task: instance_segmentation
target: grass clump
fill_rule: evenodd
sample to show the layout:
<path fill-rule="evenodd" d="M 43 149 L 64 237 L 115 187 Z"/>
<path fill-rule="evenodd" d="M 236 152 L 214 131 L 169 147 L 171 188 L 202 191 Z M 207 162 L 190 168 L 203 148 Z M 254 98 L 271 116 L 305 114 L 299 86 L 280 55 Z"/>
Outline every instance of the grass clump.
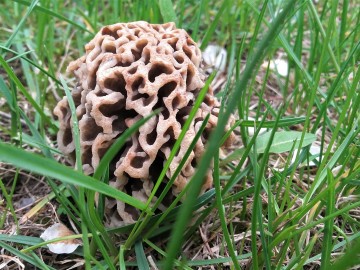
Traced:
<path fill-rule="evenodd" d="M 191 269 L 215 267 L 221 269 L 346 269 L 358 266 L 359 226 L 359 104 L 360 17 L 356 1 L 211 1 L 86 1 L 61 3 L 50 0 L 16 0 L 0 3 L 0 66 L 0 246 L 5 256 L 0 264 L 11 269 L 17 265 L 42 269 L 66 269 L 74 265 L 73 260 L 87 269 L 137 268 L 142 269 Z M 205 154 L 190 184 L 180 196 L 187 196 L 182 205 L 174 203 L 164 213 L 154 214 L 158 205 L 141 202 L 107 185 L 108 163 L 126 141 L 147 119 L 138 123 L 124 133 L 106 154 L 93 177 L 82 174 L 80 159 L 75 169 L 60 164 L 64 159 L 56 148 L 57 123 L 51 112 L 60 98 L 71 91 L 72 79 L 66 77 L 65 69 L 68 63 L 84 53 L 84 46 L 103 25 L 144 19 L 152 24 L 173 21 L 189 32 L 204 50 L 208 44 L 217 44 L 227 50 L 227 69 L 212 75 L 203 91 L 211 84 L 222 104 L 218 124 L 210 137 Z M 77 233 L 69 238 L 81 238 L 84 245 L 72 254 L 52 256 L 39 236 L 46 227 L 60 220 Z M 112 228 L 105 227 L 103 206 L 105 195 L 121 200 L 144 212 L 136 224 Z M 225 125 L 231 113 L 238 119 L 232 128 L 239 138 L 236 146 L 228 152 L 220 152 L 219 147 L 228 134 L 224 134 Z M 201 181 L 213 161 L 214 188 L 199 197 Z M 155 185 L 161 185 L 170 158 Z M 99 204 L 95 205 L 95 192 L 99 192 Z M 196 137 L 201 136 L 206 120 Z M 200 96 L 192 113 L 202 100 Z M 171 157 L 176 156 L 176 144 Z M 165 197 L 168 188 L 159 197 Z"/>

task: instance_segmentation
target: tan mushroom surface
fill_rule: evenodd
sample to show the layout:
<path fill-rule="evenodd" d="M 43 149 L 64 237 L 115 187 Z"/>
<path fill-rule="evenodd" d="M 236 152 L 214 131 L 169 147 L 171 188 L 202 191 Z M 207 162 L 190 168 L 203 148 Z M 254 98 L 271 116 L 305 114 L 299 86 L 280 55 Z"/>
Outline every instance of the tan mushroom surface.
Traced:
<path fill-rule="evenodd" d="M 87 54 L 69 64 L 68 71 L 74 74 L 77 83 L 72 93 L 79 122 L 81 150 L 83 169 L 86 174 L 92 174 L 98 165 L 101 158 L 114 141 L 130 126 L 156 109 L 162 108 L 161 113 L 151 119 L 134 134 L 110 165 L 112 177 L 109 184 L 144 202 L 148 199 L 154 184 L 170 154 L 172 148 L 179 135 L 192 107 L 204 84 L 205 77 L 200 67 L 201 53 L 197 45 L 184 30 L 176 28 L 173 23 L 155 25 L 140 21 L 131 23 L 120 23 L 103 27 L 85 47 Z M 210 88 L 182 142 L 181 146 L 166 175 L 167 180 L 171 178 L 206 116 L 210 113 L 210 118 L 204 131 L 175 181 L 168 199 L 179 194 L 189 181 L 202 154 L 208 135 L 217 123 L 219 108 L 219 104 Z M 73 140 L 71 114 L 67 98 L 65 96 L 54 109 L 54 114 L 59 118 L 60 128 L 57 138 L 59 149 L 73 161 L 75 154 L 75 146 Z M 120 201 L 107 199 L 106 207 L 110 225 L 117 225 L 134 222 L 139 214 L 136 210 Z M 212 187 L 212 173 L 210 168 L 202 188 L 203 192 Z M 234 138 L 230 137 L 228 143 Z"/>

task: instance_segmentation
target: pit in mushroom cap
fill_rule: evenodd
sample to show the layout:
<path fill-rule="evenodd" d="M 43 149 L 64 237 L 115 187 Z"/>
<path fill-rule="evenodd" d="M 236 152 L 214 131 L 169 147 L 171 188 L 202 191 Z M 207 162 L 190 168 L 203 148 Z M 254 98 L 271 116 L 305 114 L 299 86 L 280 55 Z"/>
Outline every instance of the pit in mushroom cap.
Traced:
<path fill-rule="evenodd" d="M 110 169 L 114 176 L 110 181 L 111 185 L 145 202 L 148 198 L 165 162 L 169 156 L 173 145 L 178 138 L 196 98 L 204 85 L 204 76 L 200 68 L 201 53 L 195 42 L 188 35 L 185 30 L 177 29 L 173 23 L 154 25 L 141 21 L 130 23 L 120 23 L 103 27 L 97 35 L 85 46 L 86 55 L 71 63 L 67 69 L 76 76 L 77 83 L 72 93 L 79 122 L 81 151 L 84 172 L 92 175 L 101 158 L 116 138 L 135 122 L 148 115 L 157 108 L 163 108 L 160 114 L 152 118 L 134 134 L 112 163 Z M 201 139 L 197 143 L 173 185 L 172 196 L 179 194 L 194 173 L 195 167 L 204 151 L 204 147 L 208 134 L 217 123 L 219 109 L 219 105 L 210 88 L 182 142 L 179 150 L 166 174 L 168 181 L 175 171 L 207 114 L 211 115 Z M 57 139 L 60 150 L 74 160 L 75 148 L 72 134 L 71 113 L 66 96 L 56 106 L 53 113 L 59 118 L 60 126 Z M 122 202 L 109 199 L 106 205 L 111 225 L 134 222 L 138 216 L 137 211 Z M 212 175 L 210 169 L 203 184 L 202 192 L 212 187 Z M 233 140 L 231 136 L 228 143 Z"/>

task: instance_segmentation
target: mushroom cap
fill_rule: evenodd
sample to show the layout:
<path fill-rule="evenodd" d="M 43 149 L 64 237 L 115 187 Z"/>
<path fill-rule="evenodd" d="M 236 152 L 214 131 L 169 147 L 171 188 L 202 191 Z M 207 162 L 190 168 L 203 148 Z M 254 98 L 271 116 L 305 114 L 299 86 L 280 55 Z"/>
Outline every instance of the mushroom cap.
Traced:
<path fill-rule="evenodd" d="M 84 172 L 91 175 L 98 165 L 101 158 L 114 141 L 130 126 L 156 109 L 162 108 L 162 112 L 145 123 L 131 138 L 110 165 L 112 178 L 109 184 L 143 201 L 147 200 L 165 162 L 169 157 L 172 148 L 177 139 L 198 95 L 204 84 L 205 77 L 200 67 L 201 53 L 197 45 L 184 30 L 176 28 L 174 23 L 154 24 L 141 21 L 129 23 L 120 23 L 103 27 L 85 47 L 87 54 L 70 63 L 67 70 L 75 75 L 77 83 L 72 93 L 76 109 L 76 114 L 79 121 L 81 153 Z M 188 182 L 195 171 L 195 167 L 202 155 L 208 134 L 217 123 L 219 104 L 210 88 L 187 132 L 178 152 L 166 174 L 166 182 L 170 179 L 174 173 L 206 116 L 211 115 L 204 132 L 186 161 L 172 188 L 172 196 L 178 195 Z M 54 109 L 54 114 L 59 118 L 60 126 L 57 138 L 59 149 L 74 161 L 75 149 L 72 133 L 71 114 L 67 98 L 65 96 Z M 138 215 L 137 211 L 121 202 L 108 199 L 107 206 L 112 225 L 134 222 Z M 210 168 L 201 191 L 211 188 L 213 179 Z"/>

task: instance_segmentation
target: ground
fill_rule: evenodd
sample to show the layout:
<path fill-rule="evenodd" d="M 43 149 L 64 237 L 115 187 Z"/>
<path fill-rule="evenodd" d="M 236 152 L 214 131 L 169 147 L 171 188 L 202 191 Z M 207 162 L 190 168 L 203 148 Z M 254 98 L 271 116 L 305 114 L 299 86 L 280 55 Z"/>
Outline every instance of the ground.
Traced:
<path fill-rule="evenodd" d="M 174 263 L 180 269 L 332 269 L 346 269 L 360 264 L 354 250 L 359 244 L 359 195 L 358 184 L 360 171 L 359 152 L 359 49 L 358 4 L 347 1 L 329 1 L 325 3 L 304 1 L 295 1 L 284 22 L 277 26 L 273 16 L 285 8 L 285 3 L 268 3 L 261 14 L 262 2 L 232 1 L 215 2 L 211 1 L 181 1 L 170 6 L 175 12 L 175 17 L 163 10 L 169 10 L 168 1 L 109 1 L 105 3 L 66 3 L 62 6 L 55 1 L 21 1 L 0 4 L 1 50 L 0 89 L 0 147 L 11 144 L 13 152 L 20 148 L 31 155 L 18 156 L 16 162 L 10 162 L 10 153 L 0 152 L 0 266 L 6 269 L 54 269 L 88 268 L 111 262 L 119 268 L 124 263 L 128 267 L 162 269 L 164 258 L 171 257 L 172 238 L 179 243 Z M 241 92 L 240 98 L 231 114 L 238 120 L 234 131 L 237 137 L 236 144 L 211 155 L 214 162 L 214 188 L 195 202 L 204 204 L 188 219 L 182 210 L 175 207 L 175 215 L 166 215 L 159 227 L 153 227 L 152 221 L 145 227 L 121 226 L 109 232 L 110 238 L 86 236 L 108 228 L 104 227 L 91 228 L 88 215 L 81 213 L 81 196 L 78 202 L 72 188 L 80 188 L 79 194 L 85 194 L 84 204 L 88 203 L 88 191 L 81 190 L 81 182 L 76 179 L 71 184 L 65 181 L 66 171 L 58 171 L 58 177 L 49 177 L 50 170 L 41 174 L 37 167 L 30 173 L 26 166 L 26 158 L 41 155 L 58 163 L 69 165 L 67 158 L 57 151 L 56 130 L 57 120 L 51 112 L 64 93 L 61 75 L 71 89 L 75 84 L 74 78 L 65 71 L 67 64 L 84 53 L 84 46 L 102 26 L 120 21 L 146 20 L 156 24 L 175 19 L 204 50 L 210 43 L 228 51 L 226 68 L 219 72 L 212 84 L 213 89 L 219 99 L 224 100 L 224 109 L 229 108 L 232 97 Z M 46 228 L 57 222 L 63 223 L 84 241 L 83 247 L 69 255 L 52 254 L 45 246 L 31 249 L 42 242 L 39 237 Z M 292 130 L 304 135 L 314 134 L 313 150 L 308 152 L 306 148 L 294 155 L 303 160 L 298 164 L 293 158 Z M 262 141 L 261 133 L 253 135 L 261 127 L 275 132 L 270 147 L 261 152 L 256 150 Z M 247 79 L 243 75 L 256 56 L 260 56 Z M 276 69 L 275 62 L 280 59 L 289 66 L 284 70 Z M 46 122 L 34 106 L 34 102 L 40 105 L 43 114 L 49 117 L 50 123 Z M 257 50 L 265 38 L 269 38 L 263 54 Z M 185 228 L 179 225 L 184 218 L 187 230 L 184 234 L 175 234 Z M 288 140 L 285 151 L 278 151 L 279 144 Z M 211 153 L 211 146 L 222 138 L 222 134 L 208 143 Z M 273 27 L 277 27 L 274 36 L 266 36 Z M 278 138 L 280 131 L 285 131 L 288 137 Z M 338 259 L 344 256 L 354 255 L 345 261 Z M 30 248 L 28 252 L 18 253 L 25 248 Z"/>

